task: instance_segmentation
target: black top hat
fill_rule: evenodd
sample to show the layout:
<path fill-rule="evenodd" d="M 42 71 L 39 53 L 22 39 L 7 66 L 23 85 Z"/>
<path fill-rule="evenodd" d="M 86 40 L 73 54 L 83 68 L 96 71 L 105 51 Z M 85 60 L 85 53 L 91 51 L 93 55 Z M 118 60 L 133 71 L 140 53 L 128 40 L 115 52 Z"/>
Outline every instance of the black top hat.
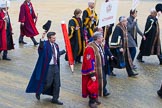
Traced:
<path fill-rule="evenodd" d="M 156 5 L 155 8 L 157 12 L 161 11 L 162 13 L 162 4 L 160 3 Z"/>
<path fill-rule="evenodd" d="M 42 27 L 47 33 L 50 28 L 51 26 L 51 20 L 48 20 Z"/>

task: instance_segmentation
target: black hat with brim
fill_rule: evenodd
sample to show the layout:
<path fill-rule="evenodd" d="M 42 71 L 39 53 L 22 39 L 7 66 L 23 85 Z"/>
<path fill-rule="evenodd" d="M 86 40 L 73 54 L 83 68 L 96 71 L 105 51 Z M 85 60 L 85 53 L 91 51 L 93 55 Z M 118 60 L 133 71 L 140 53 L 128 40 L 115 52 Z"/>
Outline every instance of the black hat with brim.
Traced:
<path fill-rule="evenodd" d="M 162 13 L 162 4 L 160 3 L 156 5 L 155 8 L 157 12 L 161 11 Z"/>
<path fill-rule="evenodd" d="M 43 26 L 42 28 L 47 32 L 48 32 L 51 26 L 51 20 L 48 20 Z"/>

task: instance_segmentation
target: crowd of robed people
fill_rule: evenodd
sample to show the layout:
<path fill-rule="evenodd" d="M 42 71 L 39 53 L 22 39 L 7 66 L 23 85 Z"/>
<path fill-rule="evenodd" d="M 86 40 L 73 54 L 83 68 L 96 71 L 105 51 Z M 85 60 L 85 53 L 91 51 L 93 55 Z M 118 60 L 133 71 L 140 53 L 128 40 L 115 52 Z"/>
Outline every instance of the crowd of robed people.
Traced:
<path fill-rule="evenodd" d="M 162 63 L 161 47 L 160 36 L 160 31 L 158 22 L 161 12 L 162 4 L 158 4 L 156 7 L 151 9 L 148 17 L 146 21 L 144 32 L 139 29 L 137 21 L 137 9 L 130 10 L 130 15 L 127 19 L 125 16 L 120 16 L 118 23 L 113 30 L 114 23 L 100 28 L 98 26 L 98 16 L 95 10 L 95 0 L 88 0 L 88 8 L 83 11 L 78 8 L 74 10 L 74 16 L 69 20 L 68 27 L 68 32 L 75 64 L 82 63 L 81 71 L 82 75 L 82 95 L 84 98 L 89 97 L 89 107 L 93 108 L 97 108 L 97 105 L 101 104 L 97 96 L 106 96 L 110 95 L 110 94 L 107 88 L 107 75 L 111 76 L 115 76 L 117 75 L 113 72 L 115 67 L 120 69 L 125 68 L 129 77 L 133 77 L 134 78 L 139 74 L 134 72 L 137 68 L 133 61 L 134 61 L 136 55 L 137 41 L 137 34 L 139 34 L 142 38 L 137 59 L 138 61 L 144 63 L 143 56 L 157 55 L 160 66 Z M 34 36 L 36 36 L 39 34 L 37 29 L 35 25 L 37 21 L 37 17 L 34 11 L 33 5 L 30 0 L 25 0 L 21 6 L 19 16 L 20 27 L 20 31 L 19 44 L 28 44 L 24 40 L 24 36 L 30 37 L 34 44 L 35 45 L 39 45 L 38 49 L 39 55 L 36 65 L 26 90 L 27 93 L 36 93 L 36 98 L 40 101 L 40 95 L 43 94 L 52 95 L 52 103 L 63 105 L 63 103 L 58 100 L 60 92 L 61 81 L 60 80 L 60 55 L 64 54 L 66 50 L 59 51 L 59 46 L 55 43 L 56 37 L 56 32 L 48 32 L 48 30 L 43 33 L 40 44 L 35 40 Z M 0 38 L 0 52 L 3 52 L 2 59 L 5 60 L 12 60 L 7 56 L 8 50 L 14 49 L 14 43 L 12 37 L 12 28 L 8 11 L 9 7 L 9 1 L 0 4 L 0 31 L 1 29 Z M 157 92 L 160 97 L 162 97 L 162 86 Z M 68 60 L 67 54 L 64 59 Z M 44 39 L 47 34 L 47 40 Z M 109 3 L 109 0 L 104 1 Z"/>

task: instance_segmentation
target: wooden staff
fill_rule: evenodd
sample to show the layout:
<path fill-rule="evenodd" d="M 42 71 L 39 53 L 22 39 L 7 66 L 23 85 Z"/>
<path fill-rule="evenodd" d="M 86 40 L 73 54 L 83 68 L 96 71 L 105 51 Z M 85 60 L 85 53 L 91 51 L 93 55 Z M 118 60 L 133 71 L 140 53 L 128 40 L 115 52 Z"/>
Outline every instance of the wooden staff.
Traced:
<path fill-rule="evenodd" d="M 104 33 L 104 39 L 106 39 L 106 36 L 108 28 L 109 27 L 105 26 Z M 104 1 L 107 2 L 109 2 L 109 0 Z"/>
<path fill-rule="evenodd" d="M 106 25 L 104 31 L 104 39 L 106 39 L 107 29 L 108 29 Z"/>

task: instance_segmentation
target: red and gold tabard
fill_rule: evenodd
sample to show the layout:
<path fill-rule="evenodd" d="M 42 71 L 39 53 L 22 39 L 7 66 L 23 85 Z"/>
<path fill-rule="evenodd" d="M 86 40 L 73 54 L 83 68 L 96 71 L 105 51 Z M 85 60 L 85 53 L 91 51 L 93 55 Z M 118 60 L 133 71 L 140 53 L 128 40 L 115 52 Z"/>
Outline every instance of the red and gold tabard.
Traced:
<path fill-rule="evenodd" d="M 82 73 L 82 94 L 83 98 L 87 98 L 85 97 L 89 96 L 93 98 L 97 98 L 99 96 L 97 95 L 102 96 L 103 94 L 103 86 L 102 69 L 102 62 L 98 47 L 96 45 L 94 42 L 92 42 L 88 44 L 83 55 L 83 59 L 82 70 L 81 69 Z M 98 82 L 98 85 L 94 84 L 94 85 L 99 88 L 97 89 L 96 90 L 92 92 L 93 91 L 88 91 L 90 90 L 88 86 L 92 86 L 87 84 L 91 81 L 91 76 L 89 76 L 93 73 L 96 77 L 96 81 Z"/>

